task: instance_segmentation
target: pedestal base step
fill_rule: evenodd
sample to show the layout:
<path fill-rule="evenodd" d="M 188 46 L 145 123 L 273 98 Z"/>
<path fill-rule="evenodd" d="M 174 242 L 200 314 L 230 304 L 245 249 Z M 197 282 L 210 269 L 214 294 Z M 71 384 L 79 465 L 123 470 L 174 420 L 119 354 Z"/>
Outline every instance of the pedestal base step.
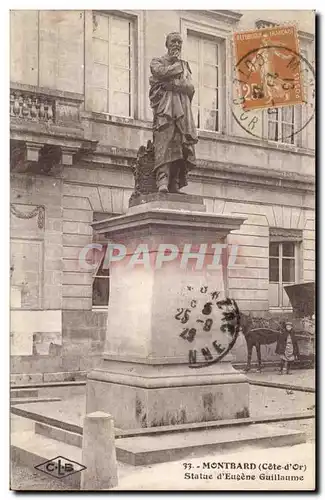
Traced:
<path fill-rule="evenodd" d="M 29 404 L 32 403 L 45 403 L 61 401 L 61 398 L 55 397 L 28 397 L 30 398 L 24 397 L 11 397 L 10 402 L 11 405 Z"/>
<path fill-rule="evenodd" d="M 244 446 L 264 447 L 275 447 L 293 445 L 306 442 L 306 434 L 300 431 L 284 429 L 269 425 L 257 424 L 251 424 L 243 426 L 228 428 L 212 429 L 201 431 L 191 431 L 167 434 L 156 436 L 146 436 L 127 438 L 123 438 L 116 440 L 116 447 L 117 459 L 122 462 L 137 466 L 170 461 L 178 460 L 204 454 L 215 453 L 222 450 L 237 448 Z"/>
<path fill-rule="evenodd" d="M 82 435 L 82 426 L 84 415 L 84 400 L 71 402 L 67 400 L 64 400 L 59 402 L 54 402 L 46 404 L 35 403 L 15 405 L 11 407 L 11 413 L 15 415 L 48 425 L 61 428 L 70 432 L 75 432 Z"/>
<path fill-rule="evenodd" d="M 70 443 L 69 437 L 72 433 L 72 444 L 75 444 L 75 440 L 74 433 L 82 437 L 83 429 L 82 427 L 84 415 L 75 403 L 73 409 L 77 413 L 67 412 L 70 408 L 66 406 L 67 401 L 61 401 L 60 404 L 56 403 L 44 405 L 34 404 L 28 404 L 14 405 L 11 409 L 11 413 L 20 417 L 31 420 L 35 422 L 35 432 L 42 435 L 65 442 Z M 250 424 L 264 424 L 315 418 L 315 411 L 304 411 L 287 414 L 281 414 L 249 417 L 237 419 L 232 419 L 183 424 L 145 428 L 122 430 L 115 426 L 115 439 L 145 436 L 158 436 L 165 433 L 172 433 L 216 429 L 230 427 L 244 426 Z"/>
<path fill-rule="evenodd" d="M 83 436 L 81 434 L 67 430 L 57 427 L 37 422 L 35 422 L 35 433 L 65 443 L 82 448 L 82 442 Z"/>
<path fill-rule="evenodd" d="M 38 396 L 38 391 L 37 389 L 25 388 L 11 388 L 10 393 L 10 397 L 13 398 L 37 398 Z"/>

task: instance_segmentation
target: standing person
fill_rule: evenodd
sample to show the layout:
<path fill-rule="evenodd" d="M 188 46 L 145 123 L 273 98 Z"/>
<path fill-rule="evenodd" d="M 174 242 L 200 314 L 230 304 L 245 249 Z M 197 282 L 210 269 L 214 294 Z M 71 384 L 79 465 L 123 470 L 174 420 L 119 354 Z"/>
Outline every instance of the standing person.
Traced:
<path fill-rule="evenodd" d="M 149 97 L 154 116 L 153 123 L 153 140 L 154 144 L 156 181 L 159 192 L 170 192 L 177 193 L 182 187 L 187 185 L 187 172 L 196 166 L 194 145 L 198 142 L 196 129 L 192 113 L 191 103 L 195 90 L 191 78 L 191 72 L 188 62 L 181 59 L 182 39 L 179 33 L 174 32 L 167 35 L 166 42 L 167 54 L 152 60 L 150 66 L 151 72 Z"/>
<path fill-rule="evenodd" d="M 274 98 L 282 98 L 287 94 L 287 100 L 289 96 L 288 92 L 290 88 L 294 88 L 291 83 L 281 79 L 275 69 L 278 65 L 276 59 L 280 58 L 283 60 L 292 60 L 292 54 L 286 50 L 285 45 L 280 41 L 271 41 L 268 36 L 269 35 L 264 34 L 261 39 L 261 43 L 260 47 L 252 61 L 251 67 L 253 72 L 259 72 L 260 76 L 260 80 L 263 87 L 264 96 L 268 98 L 267 104 L 274 105 Z M 285 50 L 280 50 L 282 45 Z"/>
<path fill-rule="evenodd" d="M 289 374 L 290 372 L 290 365 L 293 361 L 299 357 L 299 352 L 298 345 L 293 328 L 292 322 L 285 322 L 284 327 L 282 330 L 278 340 L 275 352 L 280 355 L 281 360 L 280 367 L 280 374 L 284 374 L 283 373 L 284 366 L 286 369 L 286 373 Z"/>

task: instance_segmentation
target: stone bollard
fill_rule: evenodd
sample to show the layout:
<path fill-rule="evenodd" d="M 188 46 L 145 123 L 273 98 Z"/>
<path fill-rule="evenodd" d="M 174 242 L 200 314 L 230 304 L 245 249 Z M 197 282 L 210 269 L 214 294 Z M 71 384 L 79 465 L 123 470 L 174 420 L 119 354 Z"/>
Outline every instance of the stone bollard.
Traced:
<path fill-rule="evenodd" d="M 83 431 L 82 458 L 82 463 L 86 468 L 81 474 L 81 490 L 105 490 L 117 486 L 118 482 L 115 444 L 114 423 L 113 418 L 110 414 L 98 411 L 85 415 Z"/>

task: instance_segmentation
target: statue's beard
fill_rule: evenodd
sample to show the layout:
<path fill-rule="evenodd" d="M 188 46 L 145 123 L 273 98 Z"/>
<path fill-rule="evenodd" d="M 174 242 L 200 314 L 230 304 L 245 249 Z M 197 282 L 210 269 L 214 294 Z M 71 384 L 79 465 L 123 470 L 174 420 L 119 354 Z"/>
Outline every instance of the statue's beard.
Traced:
<path fill-rule="evenodd" d="M 179 58 L 180 56 L 181 51 L 179 49 L 175 48 L 171 48 L 169 52 L 169 53 L 172 57 L 176 57 Z"/>

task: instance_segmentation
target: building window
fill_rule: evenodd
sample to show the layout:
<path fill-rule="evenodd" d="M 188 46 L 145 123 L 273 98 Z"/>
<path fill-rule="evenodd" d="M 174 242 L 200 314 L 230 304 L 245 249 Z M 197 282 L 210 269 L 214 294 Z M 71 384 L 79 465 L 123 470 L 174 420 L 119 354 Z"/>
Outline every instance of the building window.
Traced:
<path fill-rule="evenodd" d="M 290 303 L 284 287 L 296 283 L 298 280 L 298 274 L 297 270 L 298 258 L 298 244 L 292 241 L 282 242 L 271 242 L 269 246 L 269 280 L 270 294 L 269 299 L 270 307 L 290 307 Z"/>
<path fill-rule="evenodd" d="M 109 279 L 110 281 L 109 273 L 109 269 L 104 265 L 105 259 L 105 252 L 103 252 L 99 261 L 97 269 L 93 276 L 92 299 L 92 303 L 93 307 L 107 307 L 109 302 Z"/>
<path fill-rule="evenodd" d="M 221 80 L 222 45 L 216 38 L 189 32 L 187 33 L 187 57 L 192 73 L 192 78 L 195 89 L 195 92 L 192 103 L 193 114 L 197 128 L 204 130 L 220 131 L 221 125 L 221 105 L 220 90 L 222 85 Z"/>
<path fill-rule="evenodd" d="M 98 13 L 93 13 L 93 62 L 92 85 L 92 110 L 98 112 L 104 112 L 120 116 L 129 117 L 133 116 L 133 84 L 134 74 L 133 63 L 134 39 L 133 32 L 134 30 L 133 21 L 127 18 Z"/>
<path fill-rule="evenodd" d="M 267 119 L 268 123 L 267 126 L 268 140 L 291 144 L 295 144 L 295 137 L 294 133 L 295 129 L 295 123 L 296 115 L 294 106 L 287 106 L 280 108 L 270 108 L 267 112 Z"/>
<path fill-rule="evenodd" d="M 92 297 L 92 306 L 100 308 L 104 307 L 107 308 L 109 301 L 110 277 L 109 268 L 107 268 L 107 261 L 105 261 L 107 246 L 101 239 L 94 235 L 93 243 L 102 245 L 100 251 L 95 247 L 93 251 L 91 260 L 93 265 L 96 266 L 93 274 Z M 93 212 L 93 221 L 98 222 L 120 214 L 114 214 L 110 212 Z"/>

